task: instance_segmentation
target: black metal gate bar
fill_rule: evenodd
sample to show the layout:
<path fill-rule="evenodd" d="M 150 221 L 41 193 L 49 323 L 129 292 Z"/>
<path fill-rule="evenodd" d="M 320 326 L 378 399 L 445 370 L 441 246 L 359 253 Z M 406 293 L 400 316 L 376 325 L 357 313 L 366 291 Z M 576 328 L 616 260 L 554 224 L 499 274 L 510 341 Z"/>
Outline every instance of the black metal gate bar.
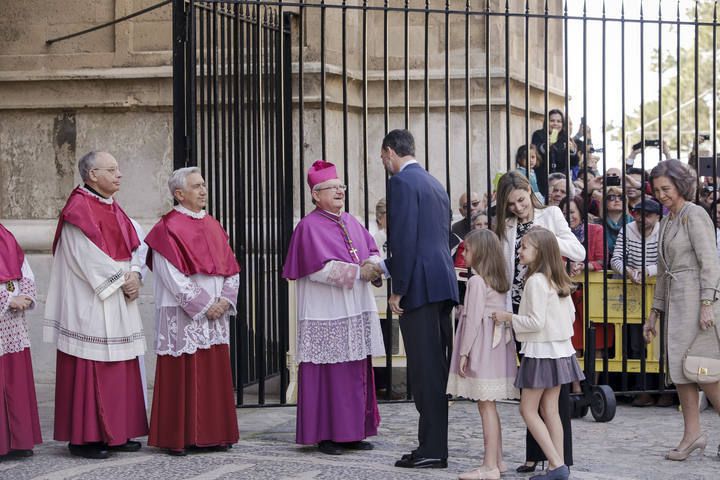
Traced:
<path fill-rule="evenodd" d="M 341 54 L 342 72 L 341 76 L 342 80 L 342 99 L 343 103 L 342 110 L 342 130 L 343 146 L 342 155 L 344 171 L 343 178 L 345 186 L 349 184 L 349 168 L 348 145 L 348 95 L 347 54 L 347 0 L 343 0 L 341 14 L 341 35 L 342 41 Z M 346 210 L 349 210 L 350 200 L 352 192 L 349 188 L 345 194 L 345 202 Z"/>
<path fill-rule="evenodd" d="M 367 35 L 367 26 L 368 28 L 367 16 L 368 12 L 367 7 L 367 0 L 363 0 L 362 21 L 362 122 L 362 154 L 363 176 L 363 184 L 367 186 L 369 182 L 368 171 L 368 160 L 370 156 L 368 148 L 368 68 Z M 369 229 L 369 196 L 364 194 L 364 225 Z M 378 248 L 382 249 L 383 245 L 378 245 Z"/>
<path fill-rule="evenodd" d="M 510 17 L 509 0 L 505 0 L 504 11 L 504 49 L 505 63 L 504 61 L 505 74 L 504 78 L 505 84 L 505 121 L 506 153 L 506 165 L 507 171 L 511 171 L 511 158 L 512 154 L 511 145 L 511 110 L 512 112 L 510 97 L 510 46 L 509 21 Z M 486 193 L 491 191 L 490 178 L 487 178 Z M 489 212 L 490 205 L 489 201 L 487 207 Z M 489 221 L 489 228 L 492 229 L 492 225 Z M 547 29 L 546 31 L 546 42 L 547 40 Z M 547 53 L 547 46 L 545 50 Z"/>
<path fill-rule="evenodd" d="M 602 23 L 602 145 L 606 145 L 607 137 L 606 100 L 606 81 L 607 77 L 606 64 L 606 46 L 607 24 L 605 16 L 605 4 L 603 4 L 603 9 L 602 14 L 603 18 Z M 608 352 L 609 345 L 607 332 L 608 330 L 608 307 L 607 302 L 603 302 L 603 321 L 602 326 L 604 334 L 603 337 L 603 352 Z M 609 384 L 609 354 L 602 354 L 603 368 L 603 375 L 602 380 L 603 384 Z M 607 276 L 603 275 L 603 292 L 607 292 Z M 607 238 L 603 234 L 603 252 L 607 252 Z M 606 166 L 607 162 L 603 162 L 603 178 L 606 173 Z M 603 183 L 603 198 L 606 191 L 606 187 Z M 604 259 L 605 264 L 610 259 Z M 604 216 L 603 221 L 607 220 Z"/>
<path fill-rule="evenodd" d="M 429 5 L 429 0 L 425 0 L 424 28 L 424 73 L 424 80 L 423 84 L 424 90 L 424 133 L 425 169 L 429 171 L 430 165 L 430 143 L 429 138 L 430 132 L 429 128 L 430 114 L 430 91 L 429 68 L 429 24 L 430 20 Z"/>

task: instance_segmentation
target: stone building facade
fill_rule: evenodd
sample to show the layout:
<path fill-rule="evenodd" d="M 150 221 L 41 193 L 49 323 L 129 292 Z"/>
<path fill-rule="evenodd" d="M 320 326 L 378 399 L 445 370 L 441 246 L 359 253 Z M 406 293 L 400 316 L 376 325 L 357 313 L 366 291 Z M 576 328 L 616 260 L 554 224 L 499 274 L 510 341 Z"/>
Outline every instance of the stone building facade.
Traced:
<path fill-rule="evenodd" d="M 171 205 L 165 182 L 172 169 L 172 10 L 170 5 L 92 33 L 48 45 L 45 41 L 110 21 L 155 4 L 156 0 L 26 0 L 22 2 L 0 1 L 0 221 L 14 232 L 27 252 L 38 281 L 40 304 L 30 316 L 37 381 L 46 382 L 54 379 L 54 351 L 41 340 L 42 314 L 51 261 L 49 252 L 58 213 L 71 189 L 80 182 L 75 166 L 77 159 L 89 150 L 107 150 L 117 157 L 125 178 L 117 198 L 129 214 L 148 229 Z M 491 175 L 506 168 L 505 89 L 510 88 L 511 150 L 517 149 L 525 135 L 525 93 L 528 86 L 531 132 L 541 124 L 544 107 L 544 32 L 541 19 L 530 19 L 529 83 L 525 81 L 525 37 L 523 17 L 510 18 L 509 85 L 505 84 L 505 18 L 499 15 L 490 20 L 491 136 L 486 135 L 485 19 L 471 14 L 469 50 L 471 184 L 483 185 L 487 175 L 486 142 L 491 144 Z M 368 186 L 362 183 L 362 13 L 356 9 L 347 15 L 349 169 L 352 213 L 363 215 L 363 193 L 367 191 L 371 207 L 384 193 L 384 175 L 379 159 L 379 147 L 384 131 L 384 49 L 382 11 L 368 12 Z M 425 153 L 424 66 L 425 14 L 414 13 L 409 16 L 409 128 L 416 133 L 419 159 L 428 156 L 432 174 L 445 181 L 445 16 L 432 13 L 428 28 L 430 108 L 430 151 Z M 465 153 L 465 16 L 452 14 L 449 29 L 451 193 L 455 204 L 466 183 Z M 295 107 L 292 134 L 296 155 L 302 147 L 308 162 L 321 157 L 320 121 L 319 12 L 309 7 L 305 16 L 304 74 L 305 142 L 299 146 Z M 327 158 L 343 164 L 341 63 L 341 10 L 328 9 L 326 21 L 326 45 Z M 404 127 L 404 20 L 402 12 L 389 13 L 388 56 L 391 128 Z M 562 22 L 552 20 L 549 27 L 549 57 L 548 80 L 551 107 L 563 105 Z M 150 283 L 146 285 L 140 300 L 151 352 L 154 316 Z M 293 17 L 293 103 L 297 107 L 298 16 Z M 505 1 L 491 0 L 490 10 L 502 13 Z M 147 354 L 148 378 L 153 379 L 154 354 Z M 511 0 L 511 11 L 523 11 L 525 0 Z M 452 0 L 451 9 L 464 10 L 466 1 Z M 549 1 L 552 12 L 560 13 L 561 0 Z M 533 12 L 541 11 L 543 0 L 530 1 Z M 431 0 L 431 8 L 444 8 L 445 0 Z M 296 185 L 296 197 L 307 192 L 304 185 Z M 405 0 L 390 0 L 390 6 L 403 6 Z M 382 5 L 384 0 L 368 0 L 370 6 Z M 348 4 L 361 5 L 363 0 L 348 0 Z M 413 0 L 410 7 L 425 3 Z"/>

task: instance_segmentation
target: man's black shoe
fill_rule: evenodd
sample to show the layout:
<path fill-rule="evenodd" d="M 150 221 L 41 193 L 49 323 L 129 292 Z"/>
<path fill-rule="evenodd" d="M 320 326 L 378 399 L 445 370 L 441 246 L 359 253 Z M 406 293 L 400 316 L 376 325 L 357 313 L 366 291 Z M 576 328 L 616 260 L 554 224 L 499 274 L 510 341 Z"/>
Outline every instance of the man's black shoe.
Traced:
<path fill-rule="evenodd" d="M 352 450 L 373 450 L 373 445 L 366 441 L 356 441 L 352 442 L 336 442 L 336 444 L 345 449 Z"/>
<path fill-rule="evenodd" d="M 4 458 L 25 458 L 33 456 L 33 450 L 29 449 L 21 449 L 19 450 L 10 450 L 5 456 L 4 454 Z"/>
<path fill-rule="evenodd" d="M 109 457 L 109 452 L 104 446 L 100 445 L 90 445 L 92 444 L 79 445 L 69 444 L 69 450 L 72 455 L 79 456 L 84 458 L 93 459 L 105 459 Z"/>
<path fill-rule="evenodd" d="M 332 441 L 324 440 L 318 444 L 318 448 L 320 452 L 330 455 L 342 455 L 343 449 L 339 445 Z"/>
<path fill-rule="evenodd" d="M 109 451 L 124 452 L 135 452 L 141 450 L 141 443 L 137 441 L 128 440 L 125 444 L 113 446 L 109 446 L 107 447 Z"/>
<path fill-rule="evenodd" d="M 396 467 L 405 468 L 447 468 L 447 459 L 438 459 L 419 457 L 414 457 L 407 459 L 402 459 L 396 462 L 395 465 Z"/>
<path fill-rule="evenodd" d="M 416 456 L 417 450 L 415 449 L 416 450 L 412 450 L 411 453 L 407 454 L 405 454 L 400 458 L 403 460 L 408 460 L 413 458 Z"/>

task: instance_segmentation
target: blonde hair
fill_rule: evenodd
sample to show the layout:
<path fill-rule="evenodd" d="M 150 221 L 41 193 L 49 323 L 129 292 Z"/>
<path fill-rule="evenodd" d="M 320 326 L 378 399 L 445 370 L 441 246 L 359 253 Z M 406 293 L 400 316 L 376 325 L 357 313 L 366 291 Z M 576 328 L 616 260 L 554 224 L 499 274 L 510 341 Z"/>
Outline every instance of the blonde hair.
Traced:
<path fill-rule="evenodd" d="M 500 293 L 506 293 L 510 288 L 510 284 L 508 280 L 507 275 L 503 251 L 499 240 L 494 232 L 486 229 L 474 230 L 467 234 L 464 240 L 465 249 L 471 253 L 470 259 L 471 266 L 484 281 L 488 285 L 494 290 Z"/>
<path fill-rule="evenodd" d="M 569 296 L 573 289 L 573 283 L 565 269 L 565 265 L 562 258 L 556 236 L 550 231 L 541 227 L 534 227 L 522 237 L 522 242 L 529 242 L 536 250 L 536 257 L 528 266 L 527 278 L 536 273 L 542 273 L 550 283 L 551 287 L 555 289 L 560 297 L 565 297 Z"/>
<path fill-rule="evenodd" d="M 507 211 L 507 204 L 509 195 L 515 190 L 523 190 L 528 192 L 532 204 L 535 209 L 541 209 L 545 207 L 533 193 L 529 181 L 526 176 L 518 171 L 512 171 L 503 175 L 498 182 L 497 193 L 497 201 L 496 206 L 497 220 L 495 226 L 495 232 L 500 240 L 505 240 L 506 220 L 508 218 L 514 217 L 514 215 Z"/>

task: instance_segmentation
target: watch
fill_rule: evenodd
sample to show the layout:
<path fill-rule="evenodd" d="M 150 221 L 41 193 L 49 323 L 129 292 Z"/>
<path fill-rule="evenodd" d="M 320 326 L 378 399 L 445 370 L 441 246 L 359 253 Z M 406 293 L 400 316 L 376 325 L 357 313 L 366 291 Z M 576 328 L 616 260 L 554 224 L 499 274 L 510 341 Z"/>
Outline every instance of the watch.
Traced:
<path fill-rule="evenodd" d="M 714 303 L 714 301 L 712 300 L 702 299 L 701 302 L 703 306 L 712 306 Z"/>

